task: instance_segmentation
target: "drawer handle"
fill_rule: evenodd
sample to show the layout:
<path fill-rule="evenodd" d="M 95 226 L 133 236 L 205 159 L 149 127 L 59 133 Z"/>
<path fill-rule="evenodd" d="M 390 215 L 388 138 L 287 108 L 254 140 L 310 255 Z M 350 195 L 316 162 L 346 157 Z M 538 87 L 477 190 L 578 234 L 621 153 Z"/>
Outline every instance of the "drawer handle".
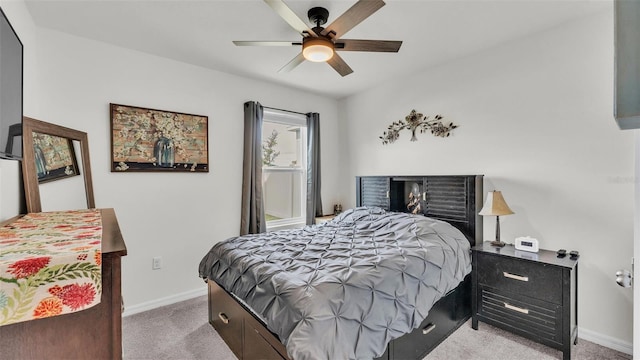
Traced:
<path fill-rule="evenodd" d="M 225 314 L 221 312 L 217 314 L 220 319 L 224 324 L 228 324 L 229 323 L 229 319 L 226 314 Z"/>
<path fill-rule="evenodd" d="M 511 305 L 507 303 L 504 303 L 505 308 L 519 312 L 524 314 L 528 314 L 530 310 L 522 308 Z"/>
<path fill-rule="evenodd" d="M 521 276 L 513 274 L 507 272 L 503 272 L 503 276 L 512 279 L 526 282 L 530 279 L 529 278 L 525 276 Z"/>
<path fill-rule="evenodd" d="M 430 323 L 422 329 L 423 336 L 428 334 L 436 328 L 436 324 L 432 323 Z"/>

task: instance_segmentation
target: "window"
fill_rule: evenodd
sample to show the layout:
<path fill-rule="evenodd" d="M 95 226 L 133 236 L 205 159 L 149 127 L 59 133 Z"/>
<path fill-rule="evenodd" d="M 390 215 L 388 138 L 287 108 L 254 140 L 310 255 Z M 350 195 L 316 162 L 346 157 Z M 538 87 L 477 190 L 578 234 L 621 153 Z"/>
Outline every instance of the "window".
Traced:
<path fill-rule="evenodd" d="M 306 170 L 307 166 L 306 161 L 307 138 L 306 119 L 305 115 L 264 108 L 262 133 L 263 175 L 263 190 L 265 214 L 268 229 L 271 230 L 302 226 L 306 221 Z"/>

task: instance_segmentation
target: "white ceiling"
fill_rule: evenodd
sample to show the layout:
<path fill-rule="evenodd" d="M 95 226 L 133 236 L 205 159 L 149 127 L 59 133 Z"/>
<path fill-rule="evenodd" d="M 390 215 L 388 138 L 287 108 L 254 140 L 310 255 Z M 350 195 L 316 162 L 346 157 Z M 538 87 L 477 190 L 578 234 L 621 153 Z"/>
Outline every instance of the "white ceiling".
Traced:
<path fill-rule="evenodd" d="M 176 1 L 122 0 L 75 0 L 69 1 L 47 0 L 26 0 L 36 25 L 208 68 L 294 87 L 336 98 L 342 98 L 374 86 L 389 78 L 406 77 L 415 72 L 521 37 L 553 27 L 568 21 L 612 8 L 612 0 L 423 0 L 386 0 L 387 4 L 348 33 L 342 38 L 404 41 L 399 53 L 342 52 L 341 56 L 355 72 L 342 78 L 328 64 L 305 62 L 289 73 L 277 73 L 279 69 L 299 53 L 300 47 L 236 47 L 231 40 L 274 40 L 299 41 L 301 37 L 262 0 L 180 0 Z M 321 5 L 330 11 L 329 23 L 354 4 L 356 0 L 284 0 L 292 10 L 307 23 L 307 9 Z"/>

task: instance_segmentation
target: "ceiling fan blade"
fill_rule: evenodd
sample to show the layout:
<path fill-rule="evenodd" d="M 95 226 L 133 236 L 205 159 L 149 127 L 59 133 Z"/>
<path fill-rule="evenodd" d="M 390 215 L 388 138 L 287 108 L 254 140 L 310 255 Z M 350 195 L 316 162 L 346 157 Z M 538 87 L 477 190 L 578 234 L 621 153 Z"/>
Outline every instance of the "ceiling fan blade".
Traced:
<path fill-rule="evenodd" d="M 303 62 L 305 59 L 302 53 L 300 53 L 295 57 L 288 63 L 280 69 L 277 71 L 280 73 L 284 72 L 288 72 L 292 70 Z"/>
<path fill-rule="evenodd" d="M 343 77 L 352 73 L 353 71 L 345 61 L 336 53 L 334 53 L 333 57 L 326 62 L 337 71 Z"/>
<path fill-rule="evenodd" d="M 336 41 L 336 45 L 335 50 L 342 51 L 354 51 L 377 52 L 398 52 L 402 44 L 402 41 L 376 40 L 363 40 L 345 39 L 341 39 Z"/>
<path fill-rule="evenodd" d="M 237 46 L 288 46 L 301 45 L 301 43 L 299 42 L 283 41 L 233 41 L 233 43 Z"/>
<path fill-rule="evenodd" d="M 335 32 L 335 38 L 339 38 L 365 19 L 374 13 L 383 6 L 385 5 L 385 2 L 381 0 L 360 0 L 329 25 L 322 31 L 322 35 L 326 35 L 331 31 Z"/>
<path fill-rule="evenodd" d="M 292 27 L 299 33 L 308 32 L 312 36 L 317 37 L 317 34 L 301 19 L 281 0 L 264 0 L 270 7 Z"/>

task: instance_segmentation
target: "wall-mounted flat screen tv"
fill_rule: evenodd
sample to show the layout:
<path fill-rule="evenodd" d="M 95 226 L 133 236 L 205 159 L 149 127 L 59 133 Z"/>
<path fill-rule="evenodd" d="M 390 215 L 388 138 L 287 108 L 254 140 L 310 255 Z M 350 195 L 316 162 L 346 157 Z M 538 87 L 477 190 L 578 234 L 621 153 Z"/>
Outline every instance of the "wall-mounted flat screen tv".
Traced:
<path fill-rule="evenodd" d="M 0 158 L 11 159 L 22 159 L 22 127 L 23 105 L 23 45 L 7 18 L 3 10 L 0 7 L 0 129 Z"/>

